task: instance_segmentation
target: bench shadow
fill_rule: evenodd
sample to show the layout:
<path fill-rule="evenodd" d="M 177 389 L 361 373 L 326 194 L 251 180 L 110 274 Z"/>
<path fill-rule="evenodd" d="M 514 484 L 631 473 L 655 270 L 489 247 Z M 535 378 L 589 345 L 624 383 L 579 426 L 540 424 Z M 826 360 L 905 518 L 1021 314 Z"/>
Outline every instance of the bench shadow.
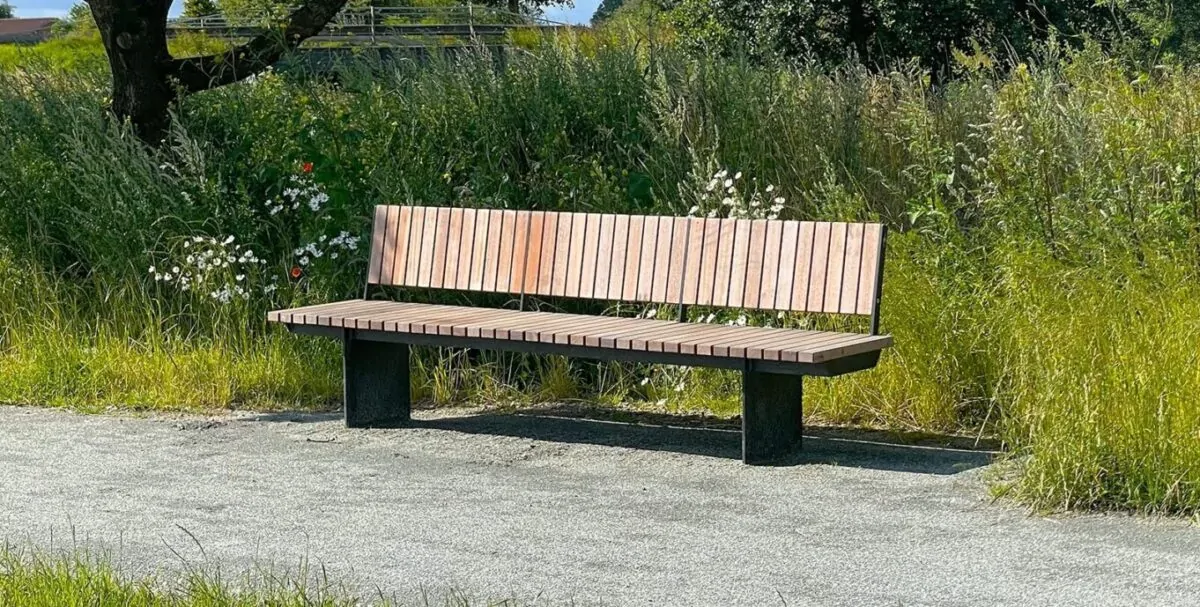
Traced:
<path fill-rule="evenodd" d="M 671 452 L 738 460 L 741 456 L 740 420 L 702 416 L 616 410 L 566 404 L 509 410 L 487 411 L 461 416 L 414 420 L 407 426 L 480 435 L 503 436 L 533 440 Z M 773 466 L 793 466 L 817 464 L 940 475 L 951 475 L 990 464 L 1000 450 L 995 441 L 956 436 L 820 426 L 805 427 L 802 448 L 773 462 Z M 279 412 L 257 415 L 246 419 L 253 421 L 311 423 L 341 420 L 340 413 Z"/>
<path fill-rule="evenodd" d="M 519 410 L 508 413 L 487 412 L 469 416 L 414 421 L 412 426 L 474 434 L 497 435 L 553 442 L 573 443 L 679 453 L 741 460 L 741 433 L 738 421 L 705 417 L 621 411 L 602 411 L 566 406 Z M 974 440 L 947 436 L 827 427 L 807 427 L 804 432 L 802 448 L 773 462 L 774 467 L 818 464 L 942 475 L 949 475 L 988 465 L 998 453 L 994 444 L 974 446 Z"/>

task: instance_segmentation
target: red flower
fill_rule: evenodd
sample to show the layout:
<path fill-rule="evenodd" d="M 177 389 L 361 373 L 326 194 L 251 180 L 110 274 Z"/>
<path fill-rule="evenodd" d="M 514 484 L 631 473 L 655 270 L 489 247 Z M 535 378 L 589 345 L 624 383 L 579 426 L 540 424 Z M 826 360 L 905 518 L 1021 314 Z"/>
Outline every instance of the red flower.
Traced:
<path fill-rule="evenodd" d="M 303 173 L 311 173 L 313 169 L 313 162 L 303 162 L 301 167 Z"/>
<path fill-rule="evenodd" d="M 303 270 L 298 266 L 293 266 L 290 272 L 291 277 L 294 279 L 298 279 L 302 276 Z"/>

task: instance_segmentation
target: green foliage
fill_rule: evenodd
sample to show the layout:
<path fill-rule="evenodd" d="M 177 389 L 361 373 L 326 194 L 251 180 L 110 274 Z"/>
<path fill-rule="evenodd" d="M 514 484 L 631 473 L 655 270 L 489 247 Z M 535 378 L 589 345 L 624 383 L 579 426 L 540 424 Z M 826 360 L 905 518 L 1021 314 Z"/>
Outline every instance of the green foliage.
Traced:
<path fill-rule="evenodd" d="M 6 0 L 0 3 L 0 19 L 10 19 L 15 17 L 15 14 L 12 5 Z"/>
<path fill-rule="evenodd" d="M 617 10 L 625 4 L 625 0 L 602 0 L 591 18 L 591 22 L 594 26 L 600 24 L 612 17 Z"/>
<path fill-rule="evenodd" d="M 55 33 L 59 35 L 77 35 L 86 37 L 98 34 L 98 29 L 89 6 L 83 2 L 77 2 L 69 9 L 66 17 L 54 25 Z"/>
<path fill-rule="evenodd" d="M 218 5 L 216 0 L 184 0 L 183 16 L 188 17 L 197 17 L 215 15 L 219 13 Z"/>
<path fill-rule="evenodd" d="M 1163 0 L 1126 0 L 1113 2 L 1089 0 L 1053 0 L 1046 2 L 991 0 L 964 2 L 956 0 L 927 0 L 920 2 L 874 0 L 794 2 L 749 0 L 675 0 L 671 14 L 680 33 L 689 44 L 704 52 L 743 53 L 760 60 L 801 57 L 836 63 L 855 57 L 870 65 L 889 65 L 914 59 L 942 74 L 952 66 L 953 51 L 978 47 L 988 54 L 1018 61 L 1029 57 L 1049 39 L 1079 46 L 1087 40 L 1098 40 L 1144 57 L 1148 52 L 1168 50 L 1178 53 L 1194 51 L 1200 27 L 1200 11 L 1192 4 Z"/>
<path fill-rule="evenodd" d="M 100 112 L 107 94 L 104 67 L 79 69 L 68 77 L 25 62 L 0 74 L 0 293 L 0 400 L 74 405 L 324 407 L 336 402 L 339 362 L 335 348 L 287 335 L 262 321 L 268 309 L 360 296 L 366 246 L 349 247 L 346 237 L 366 238 L 371 205 L 388 202 L 508 208 L 677 214 L 712 203 L 704 186 L 721 168 L 742 172 L 747 196 L 768 186 L 787 200 L 779 214 L 788 219 L 885 220 L 891 227 L 882 324 L 897 340 L 875 371 L 805 384 L 810 421 L 1001 435 L 1027 473 L 1007 486 L 1018 495 L 1047 507 L 1122 507 L 1199 512 L 1197 374 L 1200 207 L 1195 181 L 1200 172 L 1200 71 L 1168 60 L 1144 77 L 1091 46 L 1076 52 L 1045 51 L 1039 60 L 1000 72 L 985 53 L 960 57 L 962 76 L 931 92 L 927 71 L 764 67 L 740 60 L 696 59 L 672 48 L 606 38 L 605 32 L 550 40 L 533 53 L 511 54 L 502 69 L 486 54 L 375 71 L 354 64 L 329 81 L 280 72 L 185 99 L 168 146 L 149 152 Z M 560 399 L 577 395 L 670 408 L 736 413 L 737 376 L 723 372 L 519 357 L 420 351 L 414 392 L 437 402 Z M 862 321 L 695 309 L 694 320 L 861 329 Z M 498 306 L 502 298 L 409 292 L 399 297 Z M 218 248 L 229 265 L 201 270 L 195 258 Z M 607 305 L 555 300 L 557 309 L 597 313 Z M 670 312 L 622 305 L 624 314 Z"/>

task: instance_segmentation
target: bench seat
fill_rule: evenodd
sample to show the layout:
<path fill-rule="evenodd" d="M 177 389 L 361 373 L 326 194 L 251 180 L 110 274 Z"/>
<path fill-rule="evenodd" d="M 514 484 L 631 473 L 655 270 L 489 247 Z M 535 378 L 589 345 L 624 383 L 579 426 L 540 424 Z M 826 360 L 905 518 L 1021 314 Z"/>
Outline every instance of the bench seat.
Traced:
<path fill-rule="evenodd" d="M 594 349 L 690 355 L 698 358 L 739 359 L 818 364 L 881 350 L 892 345 L 892 336 L 794 329 L 700 324 L 639 318 L 583 315 L 386 301 L 371 301 L 359 299 L 270 312 L 267 319 L 295 327 L 323 327 L 395 334 L 447 336 L 499 342 L 510 341 L 574 346 Z"/>

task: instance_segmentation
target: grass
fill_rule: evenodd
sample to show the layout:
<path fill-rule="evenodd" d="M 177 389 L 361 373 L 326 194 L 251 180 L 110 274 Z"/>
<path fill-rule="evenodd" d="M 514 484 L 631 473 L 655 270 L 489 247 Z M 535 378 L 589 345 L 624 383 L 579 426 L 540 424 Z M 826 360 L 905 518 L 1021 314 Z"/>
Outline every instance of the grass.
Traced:
<path fill-rule="evenodd" d="M 69 74 L 27 61 L 0 73 L 0 400 L 92 408 L 327 408 L 338 403 L 340 358 L 333 344 L 288 335 L 261 320 L 268 309 L 359 296 L 366 248 L 331 244 L 340 233 L 363 236 L 374 203 L 400 203 L 675 214 L 714 206 L 705 184 L 722 167 L 745 173 L 746 191 L 772 186 L 787 199 L 785 219 L 883 220 L 891 227 L 882 322 L 898 343 L 874 371 L 806 383 L 807 414 L 817 422 L 999 436 L 1024 473 L 999 488 L 1042 508 L 1114 508 L 1195 514 L 1200 508 L 1196 343 L 1200 257 L 1200 74 L 1194 66 L 1165 64 L 1145 73 L 1091 49 L 1067 56 L 1047 54 L 1006 73 L 963 67 L 956 81 L 933 91 L 920 71 L 762 67 L 724 59 L 694 59 L 665 46 L 564 38 L 498 64 L 487 55 L 381 69 L 347 65 L 336 81 L 282 73 L 186 99 L 168 147 L 147 152 L 101 113 L 107 86 L 104 71 L 78 66 Z M 674 410 L 737 413 L 737 376 L 718 371 L 422 350 L 413 377 L 415 393 L 436 403 L 592 399 Z M 862 323 L 750 313 L 750 322 L 861 328 Z M 412 291 L 391 296 L 497 306 L 501 299 Z M 611 305 L 549 300 L 554 309 L 597 313 Z M 231 263 L 202 270 L 194 259 L 202 248 Z M 719 311 L 714 322 L 731 322 L 743 311 Z"/>
<path fill-rule="evenodd" d="M 373 596 L 358 596 L 330 582 L 324 575 L 324 571 L 313 572 L 304 564 L 296 573 L 280 574 L 265 570 L 249 572 L 231 579 L 216 572 L 206 572 L 190 568 L 184 573 L 162 576 L 131 577 L 122 574 L 108 559 L 85 553 L 64 553 L 48 555 L 32 551 L 5 547 L 0 549 L 0 607 L 62 607 L 66 606 L 123 607 L 367 607 L 417 607 L 468 607 L 475 605 L 515 607 L 516 603 L 505 601 L 476 602 L 453 591 L 438 599 L 426 592 L 417 601 L 403 601 L 380 594 Z"/>

